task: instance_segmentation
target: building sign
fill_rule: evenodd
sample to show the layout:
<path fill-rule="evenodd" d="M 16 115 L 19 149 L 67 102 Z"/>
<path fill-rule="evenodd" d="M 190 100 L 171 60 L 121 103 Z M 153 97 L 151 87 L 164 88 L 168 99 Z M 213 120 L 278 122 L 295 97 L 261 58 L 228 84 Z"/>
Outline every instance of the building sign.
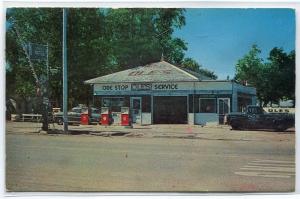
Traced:
<path fill-rule="evenodd" d="M 144 83 L 140 84 L 131 84 L 131 90 L 134 91 L 143 91 L 152 90 L 152 84 L 150 83 Z"/>
<path fill-rule="evenodd" d="M 165 82 L 155 83 L 145 82 L 143 83 L 122 83 L 100 84 L 95 84 L 94 87 L 94 91 L 99 92 L 105 91 L 106 92 L 110 92 L 110 91 L 114 92 L 121 91 L 176 91 L 176 90 L 180 91 L 184 91 L 199 90 L 208 92 L 214 94 L 220 94 L 219 91 L 232 91 L 232 86 L 230 82 Z"/>
<path fill-rule="evenodd" d="M 188 90 L 186 91 L 194 89 L 193 88 L 193 83 L 191 82 L 183 82 L 175 83 L 169 82 L 171 83 L 132 83 L 106 84 L 95 84 L 94 86 L 94 90 L 96 93 L 101 92 L 109 92 L 128 91 L 163 91 Z"/>
<path fill-rule="evenodd" d="M 27 45 L 27 49 L 30 59 L 35 60 L 47 60 L 47 55 L 48 51 L 47 49 L 47 45 L 36 44 L 32 43 L 28 43 Z"/>
<path fill-rule="evenodd" d="M 105 91 L 122 91 L 129 90 L 129 85 L 125 84 L 117 84 L 113 85 L 100 85 L 100 90 Z"/>
<path fill-rule="evenodd" d="M 163 83 L 159 84 L 154 84 L 153 90 L 178 90 L 178 84 L 176 83 Z"/>
<path fill-rule="evenodd" d="M 277 108 L 267 107 L 262 108 L 267 112 L 270 113 L 295 113 L 295 108 Z"/>

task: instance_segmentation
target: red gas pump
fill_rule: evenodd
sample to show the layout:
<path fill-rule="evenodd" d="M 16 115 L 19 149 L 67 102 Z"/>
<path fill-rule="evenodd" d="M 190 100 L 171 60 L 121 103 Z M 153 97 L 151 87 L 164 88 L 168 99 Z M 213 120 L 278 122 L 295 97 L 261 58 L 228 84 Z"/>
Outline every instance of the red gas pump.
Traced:
<path fill-rule="evenodd" d="M 110 116 L 110 112 L 108 107 L 102 107 L 101 110 L 101 125 L 110 125 L 110 119 L 111 121 Z"/>
<path fill-rule="evenodd" d="M 81 116 L 81 125 L 88 125 L 89 123 L 89 118 L 88 114 L 82 113 Z"/>
<path fill-rule="evenodd" d="M 129 111 L 129 107 L 121 107 L 121 125 L 124 126 L 130 126 L 131 120 L 130 122 Z"/>
<path fill-rule="evenodd" d="M 89 123 L 89 116 L 88 109 L 82 113 L 81 113 L 80 117 L 81 115 L 80 120 L 80 124 L 83 125 L 88 125 Z"/>

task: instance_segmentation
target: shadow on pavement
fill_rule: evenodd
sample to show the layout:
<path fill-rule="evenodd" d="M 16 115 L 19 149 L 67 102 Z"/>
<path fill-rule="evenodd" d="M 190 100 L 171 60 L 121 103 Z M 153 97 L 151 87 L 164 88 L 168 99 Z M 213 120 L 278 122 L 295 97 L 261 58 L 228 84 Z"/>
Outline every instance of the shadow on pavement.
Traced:
<path fill-rule="evenodd" d="M 113 131 L 95 131 L 77 130 L 69 130 L 67 135 L 89 135 L 102 136 L 106 137 L 113 136 L 123 136 L 127 134 L 129 134 L 129 132 Z M 57 134 L 65 134 L 63 130 L 55 130 L 51 129 L 46 133 L 50 135 Z"/>
<path fill-rule="evenodd" d="M 236 130 L 230 129 L 231 132 L 238 132 L 245 131 L 249 131 L 258 132 L 256 131 L 265 132 L 271 133 L 284 134 L 295 134 L 295 130 L 294 129 L 290 129 L 283 131 L 278 131 L 271 129 L 248 129 Z"/>

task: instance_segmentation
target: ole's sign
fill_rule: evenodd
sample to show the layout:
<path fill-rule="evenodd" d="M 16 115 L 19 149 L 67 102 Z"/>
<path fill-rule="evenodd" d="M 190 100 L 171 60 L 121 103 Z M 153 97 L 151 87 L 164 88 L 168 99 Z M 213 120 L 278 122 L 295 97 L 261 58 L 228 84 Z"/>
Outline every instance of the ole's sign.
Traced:
<path fill-rule="evenodd" d="M 108 92 L 131 91 L 185 91 L 190 91 L 194 89 L 197 90 L 225 90 L 232 91 L 232 87 L 231 83 L 217 82 L 158 82 L 154 83 L 147 82 L 143 83 L 122 83 L 100 84 L 95 84 L 94 87 L 94 91 L 97 92 L 103 92 L 107 93 Z"/>
<path fill-rule="evenodd" d="M 295 113 L 295 108 L 284 108 L 280 107 L 276 108 L 270 107 L 265 107 L 263 108 L 266 112 L 271 113 Z"/>

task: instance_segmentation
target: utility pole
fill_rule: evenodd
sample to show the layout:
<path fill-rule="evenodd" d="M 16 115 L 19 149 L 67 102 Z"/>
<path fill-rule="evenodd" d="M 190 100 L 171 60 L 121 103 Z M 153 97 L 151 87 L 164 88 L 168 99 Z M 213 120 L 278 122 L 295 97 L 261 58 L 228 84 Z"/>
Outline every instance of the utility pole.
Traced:
<path fill-rule="evenodd" d="M 68 96 L 67 71 L 67 9 L 65 8 L 63 8 L 63 117 L 64 133 L 67 134 L 68 132 L 68 119 L 67 115 L 68 109 Z"/>

